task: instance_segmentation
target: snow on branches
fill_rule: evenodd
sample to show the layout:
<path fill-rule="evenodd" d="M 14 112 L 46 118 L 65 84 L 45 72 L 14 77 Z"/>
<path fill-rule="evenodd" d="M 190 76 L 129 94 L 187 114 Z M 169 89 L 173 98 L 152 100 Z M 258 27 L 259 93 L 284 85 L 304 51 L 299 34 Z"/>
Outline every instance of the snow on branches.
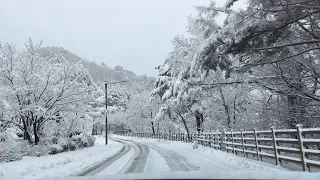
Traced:
<path fill-rule="evenodd" d="M 163 117 L 163 112 L 170 114 L 170 109 L 178 115 L 187 128 L 188 121 L 184 115 L 198 111 L 204 115 L 204 128 L 211 130 L 222 128 L 236 129 L 255 128 L 268 128 L 275 125 L 284 128 L 294 128 L 296 123 L 302 123 L 306 126 L 311 127 L 319 125 L 315 118 L 319 116 L 320 99 L 319 94 L 319 65 L 318 58 L 319 50 L 318 46 L 320 29 L 318 25 L 319 17 L 319 2 L 314 0 L 308 1 L 277 1 L 249 0 L 247 10 L 233 10 L 232 6 L 238 0 L 229 0 L 224 7 L 216 7 L 212 0 L 208 6 L 195 7 L 198 13 L 195 17 L 188 17 L 188 24 L 187 29 L 191 36 L 187 38 L 178 35 L 173 41 L 174 48 L 165 62 L 163 66 L 159 66 L 159 73 L 152 95 L 159 96 L 166 105 L 159 112 L 158 118 Z M 214 18 L 220 13 L 228 14 L 222 25 L 217 25 Z"/>
<path fill-rule="evenodd" d="M 35 45 L 30 39 L 26 44 L 24 51 L 19 51 L 13 46 L 8 44 L 0 45 L 0 64 L 1 70 L 0 74 L 1 100 L 1 109 L 2 118 L 0 119 L 2 123 L 13 125 L 17 128 L 23 131 L 24 137 L 31 143 L 37 144 L 41 138 L 52 135 L 46 131 L 46 127 L 49 123 L 54 126 L 67 121 L 77 121 L 78 124 L 85 117 L 90 108 L 89 103 L 93 100 L 92 93 L 95 85 L 87 71 L 80 63 L 70 63 L 60 54 L 46 55 L 39 53 L 40 44 Z M 82 131 L 88 131 L 83 125 Z M 65 127 L 72 127 L 70 125 Z"/>

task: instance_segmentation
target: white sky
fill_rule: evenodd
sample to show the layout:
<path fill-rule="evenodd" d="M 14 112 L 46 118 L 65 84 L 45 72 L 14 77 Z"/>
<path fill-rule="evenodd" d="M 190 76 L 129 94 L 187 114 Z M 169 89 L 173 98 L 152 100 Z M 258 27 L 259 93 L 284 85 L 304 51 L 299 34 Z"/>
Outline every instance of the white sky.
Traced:
<path fill-rule="evenodd" d="M 0 38 L 1 42 L 16 43 L 18 47 L 22 47 L 26 40 L 30 37 L 37 42 L 43 39 L 43 46 L 55 46 L 62 47 L 90 61 L 105 62 L 110 68 L 119 65 L 140 75 L 156 76 L 157 72 L 154 67 L 163 63 L 168 54 L 172 49 L 171 41 L 173 37 L 179 34 L 186 33 L 187 16 L 191 14 L 195 14 L 194 5 L 207 5 L 211 0 L 50 0 L 0 0 Z M 217 5 L 223 5 L 226 0 L 216 0 Z M 244 6 L 242 2 L 239 7 Z"/>

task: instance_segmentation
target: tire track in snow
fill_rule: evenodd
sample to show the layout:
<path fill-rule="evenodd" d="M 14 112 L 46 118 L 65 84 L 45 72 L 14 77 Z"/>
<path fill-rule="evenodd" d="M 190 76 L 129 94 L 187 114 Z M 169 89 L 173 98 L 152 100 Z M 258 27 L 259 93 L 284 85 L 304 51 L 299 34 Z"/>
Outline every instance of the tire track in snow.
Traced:
<path fill-rule="evenodd" d="M 148 146 L 142 144 L 136 143 L 135 145 L 139 146 L 138 147 L 138 152 L 137 156 L 136 156 L 128 169 L 124 172 L 125 174 L 132 173 L 140 173 L 144 172 L 144 171 L 146 164 L 148 156 L 149 150 Z"/>
<path fill-rule="evenodd" d="M 127 163 L 121 171 L 119 171 L 119 174 L 138 173 L 140 173 L 144 172 L 146 165 L 146 164 L 148 157 L 149 152 L 149 148 L 147 145 L 127 140 L 120 139 L 116 138 L 111 138 L 114 140 L 126 141 L 131 143 L 133 143 L 128 145 L 132 145 L 135 150 L 136 155 L 132 157 Z"/>
<path fill-rule="evenodd" d="M 171 150 L 164 149 L 154 145 L 148 144 L 147 143 L 142 145 L 148 146 L 153 149 L 155 150 L 164 158 L 168 165 L 171 171 L 186 171 L 199 170 L 199 167 L 189 162 L 187 158 L 183 156 L 182 156 L 175 152 Z M 141 144 L 130 140 L 125 140 L 123 141 L 128 141 L 137 144 Z"/>
<path fill-rule="evenodd" d="M 171 150 L 164 149 L 157 146 L 151 145 L 149 145 L 150 147 L 154 149 L 165 159 L 171 170 L 172 171 L 186 171 L 199 170 L 199 167 L 189 162 L 187 158 L 183 156 L 182 156 L 175 152 Z"/>
<path fill-rule="evenodd" d="M 94 164 L 89 166 L 80 172 L 72 175 L 79 176 L 90 176 L 94 175 L 98 173 L 109 166 L 114 162 L 120 158 L 125 154 L 129 152 L 132 148 L 133 147 L 121 140 L 117 140 L 115 139 L 113 140 L 123 144 L 123 148 L 121 150 L 107 158 Z"/>

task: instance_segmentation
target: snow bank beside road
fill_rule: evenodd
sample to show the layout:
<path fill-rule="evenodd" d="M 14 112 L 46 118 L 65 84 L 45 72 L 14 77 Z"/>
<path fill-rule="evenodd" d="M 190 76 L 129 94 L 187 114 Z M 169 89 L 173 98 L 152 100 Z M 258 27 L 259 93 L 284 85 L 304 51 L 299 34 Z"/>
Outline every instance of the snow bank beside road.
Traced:
<path fill-rule="evenodd" d="M 104 138 L 97 137 L 95 146 L 93 147 L 86 148 L 75 151 L 71 151 L 59 154 L 39 157 L 23 157 L 23 159 L 19 161 L 6 163 L 0 163 L 0 179 L 36 179 L 48 177 L 56 177 L 67 176 L 84 168 L 113 154 L 117 152 L 122 148 L 123 144 L 113 141 L 109 140 L 109 145 L 105 146 L 104 143 Z"/>

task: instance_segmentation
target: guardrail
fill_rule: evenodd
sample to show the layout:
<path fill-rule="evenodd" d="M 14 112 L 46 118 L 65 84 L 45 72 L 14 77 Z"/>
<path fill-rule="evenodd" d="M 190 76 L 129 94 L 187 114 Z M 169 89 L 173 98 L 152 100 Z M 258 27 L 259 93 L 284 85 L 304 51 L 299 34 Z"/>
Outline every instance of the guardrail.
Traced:
<path fill-rule="evenodd" d="M 282 165 L 283 161 L 289 162 L 301 165 L 303 171 L 310 171 L 310 167 L 320 168 L 320 128 L 304 128 L 300 125 L 296 125 L 296 129 L 274 129 L 259 131 L 255 130 L 249 131 L 239 131 L 205 132 L 197 133 L 193 132 L 188 135 L 184 133 L 160 133 L 156 134 L 148 133 L 126 133 L 121 135 L 129 136 L 170 140 L 176 141 L 191 142 L 198 141 L 199 144 L 212 148 L 243 156 L 247 158 L 250 155 L 260 161 L 264 159 L 274 159 L 275 165 Z"/>

